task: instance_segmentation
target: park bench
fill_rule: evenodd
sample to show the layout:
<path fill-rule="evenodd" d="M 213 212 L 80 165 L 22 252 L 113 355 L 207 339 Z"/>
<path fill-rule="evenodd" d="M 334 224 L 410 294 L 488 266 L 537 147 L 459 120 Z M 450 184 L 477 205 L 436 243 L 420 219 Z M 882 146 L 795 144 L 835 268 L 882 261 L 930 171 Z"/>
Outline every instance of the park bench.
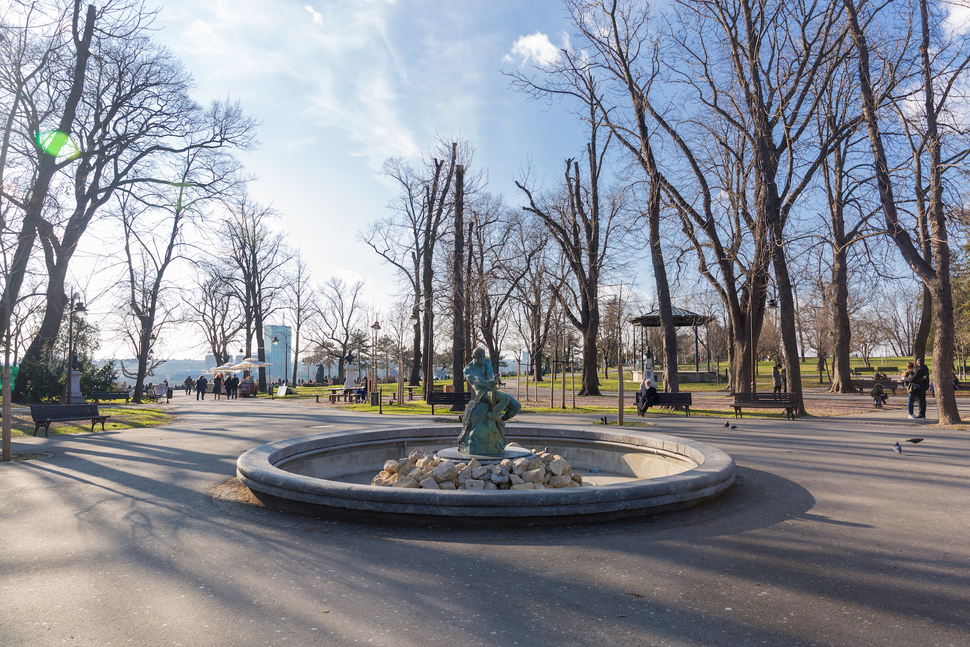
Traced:
<path fill-rule="evenodd" d="M 877 382 L 882 385 L 884 390 L 891 390 L 893 395 L 896 395 L 896 392 L 899 387 L 899 382 L 896 380 L 887 379 L 885 380 L 852 380 L 853 387 L 858 389 L 867 395 L 872 389 Z"/>
<path fill-rule="evenodd" d="M 69 421 L 90 420 L 93 433 L 95 424 L 100 422 L 104 432 L 104 423 L 109 416 L 101 415 L 96 404 L 47 405 L 34 404 L 31 408 L 31 415 L 35 425 L 34 437 L 41 426 L 45 426 L 45 436 L 48 435 L 49 427 L 52 422 L 62 422 Z"/>
<path fill-rule="evenodd" d="M 670 393 L 662 392 L 658 392 L 656 399 L 653 404 L 649 405 L 647 409 L 651 406 L 656 407 L 674 407 L 681 406 L 685 408 L 686 417 L 689 417 L 689 410 L 692 405 L 692 392 L 686 392 Z"/>
<path fill-rule="evenodd" d="M 786 419 L 794 420 L 794 411 L 798 406 L 798 402 L 793 394 L 783 393 L 736 393 L 734 398 L 733 406 L 736 418 L 743 418 L 742 409 L 784 409 L 786 413 Z"/>
<path fill-rule="evenodd" d="M 873 367 L 855 367 L 852 372 L 857 375 L 870 374 L 874 373 L 876 369 Z"/>
<path fill-rule="evenodd" d="M 431 404 L 432 410 L 432 415 L 434 415 L 434 407 L 437 405 L 445 405 L 468 404 L 473 396 L 469 391 L 457 393 L 453 392 L 447 392 L 433 391 L 428 395 L 427 404 Z"/>
<path fill-rule="evenodd" d="M 874 368 L 878 373 L 888 374 L 899 374 L 900 372 L 899 368 L 895 366 L 879 366 Z"/>
<path fill-rule="evenodd" d="M 124 399 L 126 404 L 130 401 L 130 396 L 128 391 L 94 391 L 91 398 L 97 403 L 102 400 L 108 400 L 106 401 Z"/>

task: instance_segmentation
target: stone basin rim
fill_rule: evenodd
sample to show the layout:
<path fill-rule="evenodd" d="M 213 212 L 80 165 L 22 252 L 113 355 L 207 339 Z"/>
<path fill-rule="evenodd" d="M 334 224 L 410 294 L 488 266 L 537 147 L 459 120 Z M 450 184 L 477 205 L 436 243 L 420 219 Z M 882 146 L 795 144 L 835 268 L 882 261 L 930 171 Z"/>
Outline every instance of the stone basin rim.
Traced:
<path fill-rule="evenodd" d="M 401 426 L 369 428 L 365 430 L 332 431 L 278 441 L 257 447 L 241 455 L 237 461 L 237 475 L 254 493 L 301 507 L 340 508 L 368 513 L 438 517 L 552 517 L 585 516 L 623 512 L 627 514 L 691 505 L 717 495 L 731 485 L 735 478 L 735 462 L 729 455 L 712 445 L 665 434 L 634 432 L 623 429 L 598 429 L 592 426 L 516 425 L 508 427 L 507 436 L 525 446 L 555 445 L 556 441 L 565 443 L 617 448 L 692 461 L 696 466 L 678 474 L 592 487 L 510 491 L 442 491 L 371 486 L 312 477 L 289 472 L 277 466 L 306 456 L 333 451 L 384 445 L 424 445 L 453 442 L 460 430 L 460 426 Z"/>

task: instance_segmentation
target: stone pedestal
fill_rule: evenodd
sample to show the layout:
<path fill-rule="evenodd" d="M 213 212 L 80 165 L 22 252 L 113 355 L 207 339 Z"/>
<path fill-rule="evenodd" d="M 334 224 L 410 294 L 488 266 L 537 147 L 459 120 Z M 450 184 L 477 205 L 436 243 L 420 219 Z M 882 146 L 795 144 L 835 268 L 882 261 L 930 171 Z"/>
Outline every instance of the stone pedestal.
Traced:
<path fill-rule="evenodd" d="M 633 381 L 642 383 L 645 378 L 651 379 L 655 386 L 656 384 L 656 379 L 654 375 L 653 365 L 653 361 L 649 359 L 645 361 L 645 371 L 633 371 L 632 374 Z"/>
<path fill-rule="evenodd" d="M 84 397 L 81 392 L 80 385 L 80 380 L 81 372 L 77 370 L 72 370 L 69 391 L 69 402 L 72 404 L 81 404 L 86 402 Z"/>

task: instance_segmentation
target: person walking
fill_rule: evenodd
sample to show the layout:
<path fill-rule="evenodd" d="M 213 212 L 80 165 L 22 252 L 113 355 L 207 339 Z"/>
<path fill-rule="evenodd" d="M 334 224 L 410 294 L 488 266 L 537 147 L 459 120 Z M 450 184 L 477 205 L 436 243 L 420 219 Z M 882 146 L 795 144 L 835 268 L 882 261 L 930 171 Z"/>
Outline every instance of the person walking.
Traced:
<path fill-rule="evenodd" d="M 222 395 L 223 375 L 220 373 L 215 376 L 213 381 L 214 387 L 213 393 L 216 400 L 220 400 Z"/>
<path fill-rule="evenodd" d="M 183 383 L 183 386 L 185 391 L 185 395 L 190 395 L 194 385 L 194 380 L 188 375 Z"/>
<path fill-rule="evenodd" d="M 197 401 L 200 399 L 204 400 L 205 393 L 207 388 L 208 382 L 204 375 L 201 375 L 199 379 L 196 381 L 195 386 Z"/>
<path fill-rule="evenodd" d="M 783 380 L 781 372 L 781 363 L 775 363 L 772 369 L 772 376 L 774 389 L 774 393 L 778 394 L 782 392 L 783 384 Z"/>
<path fill-rule="evenodd" d="M 925 420 L 925 416 L 927 404 L 926 399 L 927 391 L 930 387 L 930 374 L 929 370 L 925 365 L 923 359 L 920 358 L 915 360 L 915 371 L 913 375 L 912 381 L 918 404 L 918 414 L 916 418 Z"/>

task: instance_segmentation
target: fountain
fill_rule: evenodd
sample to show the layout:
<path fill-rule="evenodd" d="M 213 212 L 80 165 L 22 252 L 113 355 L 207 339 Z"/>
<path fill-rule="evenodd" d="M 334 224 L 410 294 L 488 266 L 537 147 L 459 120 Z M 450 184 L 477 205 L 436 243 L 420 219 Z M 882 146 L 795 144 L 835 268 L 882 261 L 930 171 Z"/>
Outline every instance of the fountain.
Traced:
<path fill-rule="evenodd" d="M 513 398 L 496 390 L 497 381 L 482 350 L 478 348 L 464 375 L 478 393 L 465 412 L 462 426 L 423 426 L 363 429 L 323 433 L 270 443 L 246 452 L 237 461 L 237 477 L 266 505 L 309 515 L 385 523 L 456 525 L 497 525 L 578 522 L 632 517 L 698 504 L 723 492 L 735 481 L 735 464 L 729 454 L 704 443 L 626 429 L 589 426 L 516 425 L 506 431 L 505 425 L 521 408 Z M 543 447 L 541 454 L 561 456 L 584 487 L 484 491 L 410 487 L 385 487 L 370 485 L 374 475 L 415 451 L 457 463 L 485 464 L 537 456 L 525 447 Z M 506 434 L 518 445 L 509 446 Z"/>

